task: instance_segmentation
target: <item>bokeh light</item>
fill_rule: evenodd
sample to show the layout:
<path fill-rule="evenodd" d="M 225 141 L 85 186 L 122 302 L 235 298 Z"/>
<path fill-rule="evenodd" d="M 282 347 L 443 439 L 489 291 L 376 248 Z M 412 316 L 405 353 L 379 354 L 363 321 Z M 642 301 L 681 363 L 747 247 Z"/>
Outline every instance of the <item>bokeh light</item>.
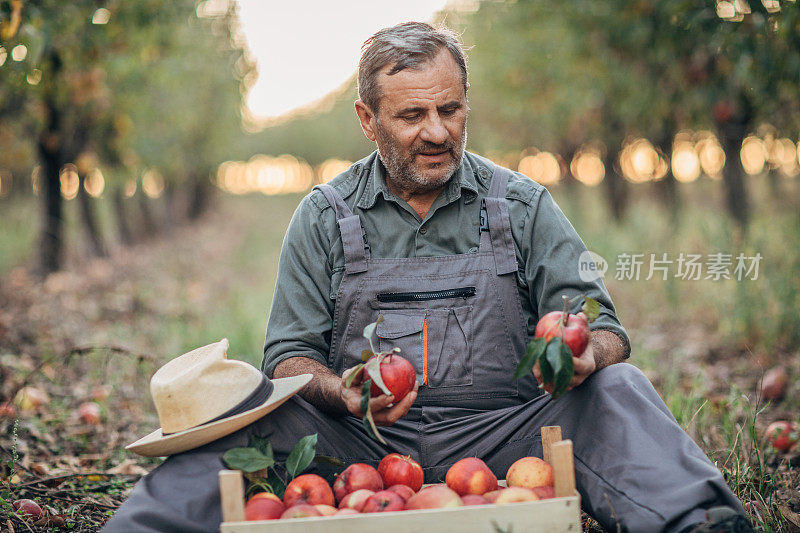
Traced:
<path fill-rule="evenodd" d="M 588 186 L 596 186 L 604 179 L 605 173 L 605 168 L 602 159 L 602 152 L 597 148 L 586 147 L 579 150 L 575 155 L 570 165 L 570 172 L 578 181 Z"/>
<path fill-rule="evenodd" d="M 349 161 L 336 159 L 328 159 L 319 166 L 318 171 L 320 182 L 327 183 L 336 176 L 349 168 L 353 163 Z"/>
<path fill-rule="evenodd" d="M 92 24 L 99 25 L 103 25 L 108 23 L 110 19 L 111 14 L 109 10 L 105 8 L 98 8 L 94 13 L 91 20 Z"/>
<path fill-rule="evenodd" d="M 27 56 L 28 50 L 26 46 L 22 44 L 18 44 L 13 48 L 11 52 L 11 56 L 14 61 L 20 62 L 24 60 Z"/>
<path fill-rule="evenodd" d="M 764 142 L 760 139 L 752 135 L 745 138 L 742 144 L 740 155 L 741 161 L 744 169 L 747 174 L 752 175 L 760 174 L 763 170 L 767 161 L 768 154 Z"/>
<path fill-rule="evenodd" d="M 2 66 L 6 63 L 8 53 L 4 47 L 0 46 L 0 66 Z"/>
<path fill-rule="evenodd" d="M 676 180 L 685 183 L 692 182 L 698 179 L 701 173 L 701 167 L 700 160 L 694 146 L 691 142 L 684 141 L 674 143 L 671 160 L 672 171 Z"/>
<path fill-rule="evenodd" d="M 726 157 L 725 153 L 716 137 L 710 132 L 699 132 L 696 136 L 700 139 L 695 143 L 695 150 L 698 155 L 701 167 L 704 174 L 715 180 L 721 179 L 721 174 L 726 161 Z"/>
<path fill-rule="evenodd" d="M 164 179 L 158 171 L 153 169 L 149 169 L 142 174 L 142 189 L 146 196 L 153 199 L 158 198 L 163 194 L 165 186 Z"/>
<path fill-rule="evenodd" d="M 95 198 L 101 197 L 105 186 L 105 180 L 103 175 L 99 168 L 95 168 L 89 172 L 84 181 L 84 188 L 89 195 Z"/>
<path fill-rule="evenodd" d="M 518 171 L 524 174 L 541 185 L 548 186 L 558 183 L 562 177 L 561 172 L 560 164 L 555 155 L 549 152 L 540 152 L 533 155 L 529 155 L 522 158 L 519 162 L 518 167 Z"/>
<path fill-rule="evenodd" d="M 137 183 L 135 179 L 127 179 L 123 187 L 123 194 L 125 198 L 130 198 L 134 196 L 136 192 L 137 188 Z"/>
<path fill-rule="evenodd" d="M 308 163 L 291 155 L 285 154 L 277 157 L 262 155 L 256 155 L 246 162 L 234 161 L 226 161 L 219 166 L 217 171 L 216 184 L 220 189 L 233 194 L 244 194 L 254 192 L 260 192 L 267 195 L 302 192 L 307 191 L 315 183 L 315 173 Z M 347 168 L 352 164 L 347 162 Z"/>
<path fill-rule="evenodd" d="M 61 193 L 66 200 L 70 200 L 75 198 L 79 190 L 79 184 L 80 182 L 76 166 L 72 163 L 67 164 L 61 169 L 59 177 L 60 177 Z"/>

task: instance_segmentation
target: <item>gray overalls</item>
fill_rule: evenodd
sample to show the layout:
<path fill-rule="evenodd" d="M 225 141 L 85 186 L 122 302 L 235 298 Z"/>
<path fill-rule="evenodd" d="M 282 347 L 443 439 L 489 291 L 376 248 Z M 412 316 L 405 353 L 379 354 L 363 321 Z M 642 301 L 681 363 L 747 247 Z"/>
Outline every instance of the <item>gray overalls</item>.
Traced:
<path fill-rule="evenodd" d="M 540 394 L 532 377 L 514 383 L 511 376 L 527 341 L 515 278 L 517 267 L 505 200 L 506 174 L 495 170 L 485 204 L 489 231 L 482 231 L 479 251 L 455 256 L 402 259 L 371 259 L 359 219 L 331 187 L 319 186 L 337 213 L 347 264 L 335 305 L 330 364 L 337 373 L 360 362 L 359 353 L 368 346 L 361 336 L 363 328 L 383 313 L 385 320 L 377 331 L 382 350 L 398 346 L 415 367 L 420 385 L 418 398 L 408 414 L 391 426 L 379 429 L 388 443 L 386 447 L 368 437 L 360 419 L 353 416 L 329 416 L 297 396 L 252 425 L 203 447 L 173 456 L 137 484 L 131 496 L 108 524 L 107 531 L 217 531 L 221 519 L 217 474 L 224 467 L 220 457 L 227 449 L 247 445 L 251 433 L 270 439 L 277 458 L 284 459 L 300 437 L 318 433 L 317 453 L 339 458 L 348 463 L 363 462 L 375 465 L 390 451 L 411 455 L 423 465 L 426 483 L 442 482 L 451 464 L 467 456 L 481 457 L 500 479 L 517 458 L 542 454 L 540 427 L 559 424 L 564 437 L 573 440 L 577 483 L 584 509 L 610 531 L 618 529 L 636 532 L 677 531 L 704 520 L 704 509 L 721 504 L 745 512 L 719 472 L 677 423 L 646 377 L 633 366 L 621 362 L 593 373 L 583 384 L 555 401 L 549 394 Z M 342 469 L 314 462 L 314 471 L 331 479 Z"/>

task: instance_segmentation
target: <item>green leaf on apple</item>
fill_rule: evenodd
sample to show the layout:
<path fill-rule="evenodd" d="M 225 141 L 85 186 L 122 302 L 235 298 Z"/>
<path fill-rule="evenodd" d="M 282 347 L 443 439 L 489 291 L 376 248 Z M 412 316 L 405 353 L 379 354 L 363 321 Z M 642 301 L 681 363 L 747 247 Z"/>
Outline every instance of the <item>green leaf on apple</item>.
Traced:
<path fill-rule="evenodd" d="M 266 484 L 269 489 L 268 492 L 270 492 L 282 499 L 284 495 L 286 486 L 285 480 L 284 480 L 275 472 L 271 469 L 269 476 L 267 477 Z"/>
<path fill-rule="evenodd" d="M 574 373 L 574 367 L 572 351 L 560 337 L 554 337 L 549 341 L 546 349 L 544 358 L 552 370 L 552 380 L 542 380 L 545 382 L 553 382 L 553 387 L 552 397 L 556 398 L 565 392 Z"/>
<path fill-rule="evenodd" d="M 384 394 L 391 395 L 391 392 L 385 384 L 381 376 L 380 365 L 386 354 L 379 354 L 367 361 L 364 367 L 365 370 L 375 384 Z"/>
<path fill-rule="evenodd" d="M 372 379 L 367 379 L 362 386 L 362 393 L 360 406 L 363 413 L 365 413 L 362 421 L 369 436 L 374 439 L 385 445 L 387 444 L 386 442 L 380 434 L 374 422 L 369 403 L 370 399 L 370 391 L 372 383 Z"/>
<path fill-rule="evenodd" d="M 247 473 L 259 471 L 273 466 L 275 463 L 274 459 L 265 455 L 256 448 L 248 447 L 231 448 L 223 454 L 223 461 L 230 469 L 237 469 Z"/>
<path fill-rule="evenodd" d="M 301 438 L 292 450 L 286 460 L 286 468 L 289 475 L 292 479 L 307 469 L 313 460 L 315 455 L 315 449 L 317 442 L 317 434 L 313 434 Z"/>
<path fill-rule="evenodd" d="M 364 362 L 355 366 L 349 374 L 345 380 L 345 387 L 350 388 L 353 382 L 360 373 L 364 366 Z"/>
<path fill-rule="evenodd" d="M 543 338 L 535 338 L 528 343 L 525 354 L 521 359 L 514 372 L 513 377 L 516 380 L 520 379 L 530 374 L 536 362 L 543 352 L 546 344 Z"/>
<path fill-rule="evenodd" d="M 543 350 L 540 355 L 538 360 L 540 368 L 542 379 L 542 384 L 547 383 L 552 383 L 554 378 L 554 371 L 551 365 L 546 356 L 546 350 Z"/>
<path fill-rule="evenodd" d="M 345 462 L 337 458 L 329 456 L 317 454 L 314 458 L 314 462 L 328 464 L 339 467 L 343 467 L 347 466 Z"/>
<path fill-rule="evenodd" d="M 366 326 L 363 331 L 363 337 L 369 341 L 371 350 L 375 352 L 373 341 L 373 336 L 376 330 L 378 324 L 383 323 L 384 319 L 383 315 L 379 315 L 376 321 Z"/>
<path fill-rule="evenodd" d="M 587 316 L 589 322 L 591 323 L 599 317 L 600 309 L 599 303 L 595 300 L 589 297 L 585 297 L 584 302 L 581 309 L 583 313 Z"/>

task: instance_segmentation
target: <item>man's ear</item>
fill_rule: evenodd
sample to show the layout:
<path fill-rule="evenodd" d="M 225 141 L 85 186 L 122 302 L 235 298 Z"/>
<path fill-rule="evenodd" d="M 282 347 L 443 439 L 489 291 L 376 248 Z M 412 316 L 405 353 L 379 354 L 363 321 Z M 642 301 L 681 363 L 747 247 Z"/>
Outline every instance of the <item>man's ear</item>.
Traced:
<path fill-rule="evenodd" d="M 376 119 L 372 111 L 362 100 L 359 99 L 355 101 L 355 109 L 357 114 L 363 131 L 365 135 L 369 140 L 374 142 L 376 140 L 375 129 L 374 130 Z"/>

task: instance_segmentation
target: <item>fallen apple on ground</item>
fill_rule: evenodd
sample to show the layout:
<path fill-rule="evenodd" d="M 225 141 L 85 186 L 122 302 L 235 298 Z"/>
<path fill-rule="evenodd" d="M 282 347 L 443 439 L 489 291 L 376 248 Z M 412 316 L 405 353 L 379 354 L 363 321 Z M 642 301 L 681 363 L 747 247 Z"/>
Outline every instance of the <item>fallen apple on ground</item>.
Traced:
<path fill-rule="evenodd" d="M 783 452 L 787 452 L 797 445 L 800 435 L 797 424 L 793 422 L 785 421 L 777 421 L 770 424 L 766 431 L 767 438 L 771 444 L 775 449 Z"/>
<path fill-rule="evenodd" d="M 13 502 L 13 507 L 19 516 L 35 521 L 41 518 L 43 514 L 41 507 L 34 501 L 30 499 L 21 499 Z"/>
<path fill-rule="evenodd" d="M 95 402 L 86 402 L 79 405 L 78 412 L 79 416 L 82 422 L 93 425 L 99 425 L 101 422 L 101 410 L 99 405 Z"/>

